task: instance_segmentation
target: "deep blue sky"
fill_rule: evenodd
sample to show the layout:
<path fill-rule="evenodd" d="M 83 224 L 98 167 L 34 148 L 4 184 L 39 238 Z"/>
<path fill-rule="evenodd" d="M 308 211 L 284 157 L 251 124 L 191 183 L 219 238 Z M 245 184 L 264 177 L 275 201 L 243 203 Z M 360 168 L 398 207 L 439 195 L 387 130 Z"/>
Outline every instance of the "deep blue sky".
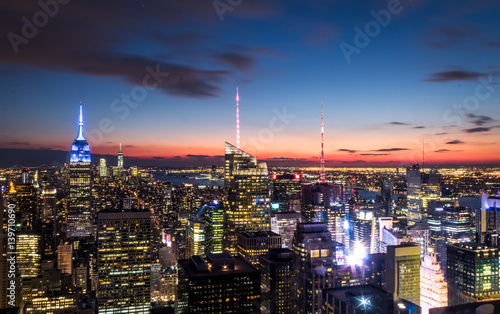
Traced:
<path fill-rule="evenodd" d="M 301 164 L 318 162 L 319 142 L 320 102 L 325 102 L 325 143 L 328 165 L 400 165 L 420 161 L 424 141 L 427 162 L 439 164 L 498 163 L 499 150 L 500 88 L 498 84 L 500 45 L 500 3 L 496 1 L 362 1 L 231 1 L 235 6 L 220 17 L 212 1 L 72 1 L 60 6 L 54 16 L 40 22 L 35 35 L 23 34 L 23 26 L 34 17 L 44 18 L 38 2 L 8 0 L 0 4 L 2 37 L 0 43 L 0 165 L 7 166 L 15 160 L 21 163 L 30 148 L 30 164 L 60 162 L 50 151 L 68 151 L 75 134 L 79 101 L 84 103 L 85 133 L 95 154 L 115 154 L 119 143 L 123 143 L 125 156 L 141 157 L 162 165 L 194 165 L 198 163 L 220 163 L 225 141 L 235 142 L 235 88 L 239 85 L 242 148 L 264 160 Z M 355 45 L 356 30 L 377 23 L 370 11 L 379 12 L 393 7 L 390 22 L 347 60 L 340 46 Z M 155 68 L 169 74 L 125 115 L 123 102 L 112 105 L 116 98 L 142 91 L 143 78 Z M 286 125 L 271 127 L 282 110 L 293 116 Z M 492 82 L 481 83 L 480 75 Z M 35 160 L 31 150 L 38 150 Z"/>

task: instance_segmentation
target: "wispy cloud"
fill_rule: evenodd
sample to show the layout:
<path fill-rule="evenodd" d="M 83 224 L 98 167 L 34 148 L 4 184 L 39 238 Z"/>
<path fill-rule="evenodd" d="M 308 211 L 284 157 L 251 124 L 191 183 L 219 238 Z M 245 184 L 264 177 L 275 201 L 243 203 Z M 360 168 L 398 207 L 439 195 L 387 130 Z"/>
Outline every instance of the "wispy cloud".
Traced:
<path fill-rule="evenodd" d="M 370 151 L 381 152 L 386 152 L 401 151 L 405 151 L 410 149 L 404 148 L 387 148 L 385 149 L 372 150 Z"/>
<path fill-rule="evenodd" d="M 491 128 L 487 127 L 479 127 L 475 128 L 465 129 L 464 131 L 468 133 L 472 133 L 487 132 L 491 130 Z"/>
<path fill-rule="evenodd" d="M 393 125 L 409 125 L 408 123 L 393 121 L 395 122 L 390 122 L 386 124 Z"/>
<path fill-rule="evenodd" d="M 363 153 L 359 155 L 364 156 L 384 156 L 389 155 L 391 154 L 385 153 L 378 154 L 374 153 Z"/>
<path fill-rule="evenodd" d="M 464 142 L 460 140 L 452 140 L 454 141 L 449 141 L 445 143 L 448 144 L 453 145 L 460 144 L 464 144 Z"/>
<path fill-rule="evenodd" d="M 346 149 L 338 149 L 338 151 L 352 153 L 356 153 L 357 151 L 358 150 Z"/>
<path fill-rule="evenodd" d="M 494 119 L 490 117 L 483 115 L 476 115 L 468 113 L 467 116 L 471 121 L 471 123 L 475 124 L 477 126 L 481 126 L 487 123 L 495 121 L 494 120 Z"/>
<path fill-rule="evenodd" d="M 450 70 L 452 71 L 437 72 L 430 75 L 425 81 L 432 82 L 442 82 L 463 81 L 472 81 L 485 74 L 480 72 L 461 70 Z"/>

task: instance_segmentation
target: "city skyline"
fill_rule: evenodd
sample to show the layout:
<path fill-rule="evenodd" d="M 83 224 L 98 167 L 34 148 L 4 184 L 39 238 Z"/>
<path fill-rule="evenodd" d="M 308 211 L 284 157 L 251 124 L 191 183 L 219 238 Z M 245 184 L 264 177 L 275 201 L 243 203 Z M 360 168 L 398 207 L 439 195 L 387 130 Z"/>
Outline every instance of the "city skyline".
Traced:
<path fill-rule="evenodd" d="M 320 117 L 322 100 L 324 104 L 326 166 L 405 166 L 422 161 L 425 146 L 425 165 L 498 165 L 499 120 L 500 116 L 498 85 L 499 65 L 496 57 L 500 44 L 498 13 L 500 5 L 488 0 L 471 8 L 465 0 L 450 4 L 425 1 L 371 1 L 356 5 L 343 1 L 333 3 L 320 1 L 314 5 L 293 2 L 235 1 L 233 7 L 190 1 L 179 3 L 129 3 L 83 4 L 71 2 L 47 9 L 34 2 L 2 4 L 5 36 L 1 42 L 0 77 L 2 97 L 0 108 L 0 166 L 7 167 L 17 163 L 28 166 L 69 162 L 70 141 L 75 138 L 79 102 L 84 104 L 85 134 L 96 162 L 103 155 L 111 166 L 122 142 L 125 165 L 185 166 L 223 164 L 223 142 L 236 143 L 236 88 L 239 87 L 240 105 L 241 148 L 270 165 L 320 166 Z M 19 38 L 37 12 L 53 12 L 31 38 Z M 80 12 L 93 12 L 92 25 L 86 25 L 87 16 Z M 111 9 L 118 18 L 108 21 L 106 12 Z"/>

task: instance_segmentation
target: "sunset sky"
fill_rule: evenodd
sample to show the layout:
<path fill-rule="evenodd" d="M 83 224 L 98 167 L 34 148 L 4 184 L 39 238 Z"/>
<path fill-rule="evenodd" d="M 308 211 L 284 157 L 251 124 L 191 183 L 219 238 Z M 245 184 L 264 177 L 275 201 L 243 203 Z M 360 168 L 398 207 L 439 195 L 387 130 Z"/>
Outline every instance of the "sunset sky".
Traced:
<path fill-rule="evenodd" d="M 424 146 L 426 164 L 446 165 L 477 164 L 500 165 L 500 1 L 361 1 L 267 1 L 263 0 L 91 1 L 46 0 L 38 1 L 4 0 L 0 5 L 0 166 L 64 163 L 77 131 L 78 104 L 84 104 L 85 136 L 89 140 L 94 162 L 99 155 L 116 155 L 120 142 L 129 164 L 169 166 L 222 165 L 225 141 L 235 143 L 236 86 L 240 92 L 241 148 L 272 165 L 319 165 L 321 102 L 324 102 L 325 148 L 327 166 L 359 166 L 406 165 L 421 161 Z M 108 156 L 108 164 L 114 165 L 117 161 Z"/>

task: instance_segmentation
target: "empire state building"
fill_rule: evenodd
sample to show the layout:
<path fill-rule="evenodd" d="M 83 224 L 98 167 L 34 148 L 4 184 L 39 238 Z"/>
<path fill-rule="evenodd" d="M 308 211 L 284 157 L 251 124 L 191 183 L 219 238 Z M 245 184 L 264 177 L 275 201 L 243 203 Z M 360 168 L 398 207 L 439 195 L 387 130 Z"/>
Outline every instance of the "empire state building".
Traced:
<path fill-rule="evenodd" d="M 91 154 L 89 145 L 83 134 L 83 120 L 82 105 L 80 105 L 78 132 L 77 136 L 73 143 L 71 148 L 69 168 L 69 200 L 67 216 L 67 236 L 71 238 L 78 237 L 86 237 L 92 235 L 93 219 L 93 215 L 91 203 Z"/>

